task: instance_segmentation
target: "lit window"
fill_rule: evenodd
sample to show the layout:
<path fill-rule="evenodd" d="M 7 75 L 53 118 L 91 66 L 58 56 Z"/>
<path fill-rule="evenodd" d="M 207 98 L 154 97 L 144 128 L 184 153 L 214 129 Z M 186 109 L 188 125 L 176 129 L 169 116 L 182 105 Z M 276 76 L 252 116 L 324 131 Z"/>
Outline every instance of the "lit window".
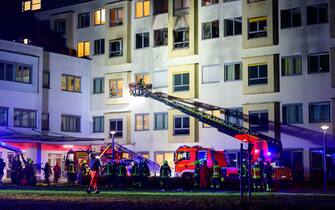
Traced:
<path fill-rule="evenodd" d="M 113 57 L 122 56 L 123 54 L 123 40 L 121 39 L 117 40 L 111 40 L 110 43 L 109 47 L 110 47 L 109 57 Z"/>
<path fill-rule="evenodd" d="M 68 75 L 64 75 L 63 73 L 62 78 L 62 90 L 64 91 L 77 92 L 81 92 L 81 78 L 77 76 Z"/>
<path fill-rule="evenodd" d="M 123 24 L 123 8 L 115 8 L 110 10 L 110 27 L 118 26 Z"/>
<path fill-rule="evenodd" d="M 139 73 L 135 75 L 135 82 L 137 83 L 142 79 L 144 83 L 145 84 L 149 84 L 150 82 L 149 73 Z"/>
<path fill-rule="evenodd" d="M 149 114 L 136 114 L 135 117 L 135 130 L 138 131 L 149 130 Z"/>
<path fill-rule="evenodd" d="M 24 1 L 22 4 L 22 9 L 23 13 L 25 11 L 30 11 L 31 9 L 31 1 Z"/>
<path fill-rule="evenodd" d="M 136 10 L 136 18 L 144 17 L 149 16 L 150 16 L 150 0 L 137 0 L 136 3 L 135 8 L 136 6 L 135 12 Z"/>
<path fill-rule="evenodd" d="M 80 57 L 88 57 L 90 54 L 90 42 L 86 41 L 82 42 L 79 42 L 77 46 L 77 56 Z"/>
<path fill-rule="evenodd" d="M 94 25 L 100 25 L 105 24 L 105 9 L 101 9 L 94 11 Z"/>
<path fill-rule="evenodd" d="M 32 0 L 28 1 L 23 1 L 22 4 L 22 12 L 31 11 L 37 10 L 41 9 L 41 0 Z"/>
<path fill-rule="evenodd" d="M 123 95 L 123 81 L 120 79 L 111 79 L 113 80 L 109 80 L 110 95 L 109 93 L 110 98 L 117 97 L 122 97 Z"/>
<path fill-rule="evenodd" d="M 154 155 L 154 159 L 157 164 L 162 165 L 165 160 L 167 161 L 169 166 L 172 167 L 174 166 L 174 153 L 172 152 L 155 152 Z"/>
<path fill-rule="evenodd" d="M 37 10 L 41 9 L 41 0 L 33 0 L 31 1 L 32 3 L 32 7 L 31 5 L 32 10 Z"/>
<path fill-rule="evenodd" d="M 183 91 L 188 91 L 190 87 L 189 77 L 189 73 L 183 73 L 179 74 L 174 74 L 173 77 L 173 88 L 174 92 Z"/>
<path fill-rule="evenodd" d="M 266 37 L 267 35 L 267 17 L 258 17 L 256 18 L 249 18 L 248 21 L 248 37 L 249 39 L 261 37 Z"/>
<path fill-rule="evenodd" d="M 174 130 L 173 134 L 176 135 L 189 135 L 190 133 L 190 117 L 186 116 L 174 116 Z"/>
<path fill-rule="evenodd" d="M 248 66 L 248 72 L 249 78 L 248 82 L 249 86 L 253 85 L 266 84 L 268 83 L 268 71 L 267 73 L 268 67 L 266 63 L 263 64 L 253 64 Z"/>
<path fill-rule="evenodd" d="M 203 40 L 206 39 L 218 38 L 219 36 L 219 20 L 215 20 L 215 21 L 204 23 L 202 25 L 202 38 Z"/>

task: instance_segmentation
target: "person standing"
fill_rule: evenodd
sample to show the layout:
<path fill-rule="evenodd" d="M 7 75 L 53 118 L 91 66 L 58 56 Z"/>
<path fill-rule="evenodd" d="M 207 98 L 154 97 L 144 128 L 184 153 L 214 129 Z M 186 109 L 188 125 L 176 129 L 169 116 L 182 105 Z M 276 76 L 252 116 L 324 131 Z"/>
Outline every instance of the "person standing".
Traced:
<path fill-rule="evenodd" d="M 117 173 L 118 179 L 118 184 L 120 188 L 125 187 L 125 184 L 127 173 L 125 164 L 121 159 L 118 165 L 118 175 Z"/>
<path fill-rule="evenodd" d="M 255 162 L 254 166 L 252 167 L 252 171 L 253 185 L 254 191 L 261 191 L 261 176 L 260 172 L 261 172 L 260 166 L 258 162 Z"/>
<path fill-rule="evenodd" d="M 203 189 L 207 189 L 209 180 L 209 169 L 207 165 L 207 161 L 205 160 L 204 159 L 202 166 L 200 168 L 200 188 Z"/>
<path fill-rule="evenodd" d="M 169 186 L 169 180 L 171 176 L 171 169 L 169 165 L 168 166 L 168 161 L 164 160 L 163 164 L 160 169 L 160 184 L 162 189 L 167 189 Z"/>
<path fill-rule="evenodd" d="M 95 154 L 91 153 L 90 158 L 90 178 L 91 178 L 88 190 L 87 189 L 87 193 L 91 193 L 92 192 L 96 194 L 97 194 L 100 192 L 98 188 L 98 182 L 100 170 L 101 163 L 99 158 L 97 158 Z"/>
<path fill-rule="evenodd" d="M 78 175 L 78 182 L 81 186 L 84 183 L 83 180 L 88 174 L 89 176 L 89 168 L 87 164 L 86 160 L 83 160 L 81 164 L 80 169 Z"/>
<path fill-rule="evenodd" d="M 216 189 L 220 188 L 220 183 L 221 171 L 220 166 L 219 166 L 217 161 L 215 159 L 214 164 L 212 167 L 212 171 L 211 184 L 211 188 L 218 188 Z"/>
<path fill-rule="evenodd" d="M 44 176 L 45 180 L 44 183 L 47 184 L 48 187 L 50 185 L 50 181 L 49 179 L 52 173 L 51 168 L 48 162 L 46 163 L 45 164 L 44 168 L 41 169 L 44 171 Z"/>
<path fill-rule="evenodd" d="M 196 160 L 195 162 L 194 177 L 193 176 L 194 180 L 194 187 L 198 188 L 200 184 L 200 168 L 201 166 L 199 160 Z"/>
<path fill-rule="evenodd" d="M 2 181 L 2 179 L 4 175 L 4 170 L 6 166 L 6 165 L 3 159 L 1 157 L 0 159 L 0 188 L 4 188 L 5 187 Z"/>
<path fill-rule="evenodd" d="M 53 168 L 54 182 L 56 184 L 57 184 L 61 174 L 61 169 L 57 161 L 56 164 Z"/>
<path fill-rule="evenodd" d="M 73 186 L 75 185 L 76 175 L 75 164 L 73 160 L 68 160 L 67 172 L 68 178 L 68 183 L 67 181 L 68 186 Z"/>
<path fill-rule="evenodd" d="M 273 172 L 273 168 L 270 162 L 268 161 L 267 160 L 264 170 L 264 175 L 265 179 L 266 189 L 267 192 L 271 192 L 272 190 L 272 186 Z"/>
<path fill-rule="evenodd" d="M 136 162 L 135 161 L 131 169 L 132 185 L 136 187 L 140 186 L 139 185 L 140 180 L 139 179 L 140 175 L 139 177 L 140 173 L 139 175 L 139 164 Z"/>
<path fill-rule="evenodd" d="M 139 187 L 141 187 L 146 186 L 148 177 L 150 176 L 150 170 L 147 163 L 147 159 L 145 159 L 142 163 L 141 161 L 140 168 L 140 178 Z"/>
<path fill-rule="evenodd" d="M 107 163 L 104 168 L 104 172 L 106 173 L 106 186 L 108 187 L 112 187 L 113 185 L 113 167 L 112 160 L 109 159 L 107 162 Z"/>

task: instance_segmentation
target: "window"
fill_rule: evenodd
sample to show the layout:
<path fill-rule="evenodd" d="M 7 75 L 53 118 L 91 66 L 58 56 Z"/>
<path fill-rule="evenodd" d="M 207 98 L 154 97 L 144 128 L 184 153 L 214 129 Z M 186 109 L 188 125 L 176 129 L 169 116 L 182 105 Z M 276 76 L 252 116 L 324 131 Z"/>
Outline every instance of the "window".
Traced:
<path fill-rule="evenodd" d="M 266 1 L 264 0 L 248 0 L 248 3 L 258 3 L 256 2 Z"/>
<path fill-rule="evenodd" d="M 281 27 L 282 29 L 287 28 L 297 27 L 301 26 L 301 11 L 300 7 L 296 8 L 289 9 L 283 10 L 281 10 Z"/>
<path fill-rule="evenodd" d="M 309 106 L 309 122 L 312 123 L 317 123 L 330 122 L 330 103 L 328 102 L 318 102 L 316 103 L 310 103 Z"/>
<path fill-rule="evenodd" d="M 215 4 L 218 4 L 219 2 L 219 0 L 202 0 L 201 3 L 202 1 L 202 6 L 207 6 Z"/>
<path fill-rule="evenodd" d="M 47 71 L 43 71 L 43 82 L 42 87 L 45 88 L 50 88 L 50 72 Z"/>
<path fill-rule="evenodd" d="M 14 78 L 14 81 L 26 83 L 31 83 L 31 68 L 32 67 L 28 66 L 17 64 L 16 66 Z"/>
<path fill-rule="evenodd" d="M 113 27 L 123 25 L 123 8 L 115 8 L 110 10 L 110 27 Z"/>
<path fill-rule="evenodd" d="M 242 108 L 230 108 L 225 110 L 226 111 L 225 116 L 225 120 L 229 122 L 239 126 L 243 126 L 243 113 Z"/>
<path fill-rule="evenodd" d="M 90 43 L 89 41 L 85 41 L 83 42 L 79 42 L 77 45 L 77 56 L 80 57 L 88 57 L 90 54 Z"/>
<path fill-rule="evenodd" d="M 0 61 L 0 80 L 13 81 L 14 81 L 14 72 L 15 74 L 14 68 L 15 64 L 11 63 L 7 63 Z"/>
<path fill-rule="evenodd" d="M 281 64 L 282 72 L 282 76 L 286 76 L 301 75 L 302 73 L 302 67 L 301 56 L 292 56 L 290 57 L 286 57 L 282 58 Z"/>
<path fill-rule="evenodd" d="M 94 43 L 94 53 L 95 55 L 104 54 L 105 52 L 105 39 L 98 39 L 100 40 L 95 40 Z"/>
<path fill-rule="evenodd" d="M 45 113 L 42 113 L 42 130 L 49 130 L 49 114 Z"/>
<path fill-rule="evenodd" d="M 104 77 L 99 77 L 101 78 L 93 78 L 93 93 L 95 94 L 104 93 Z"/>
<path fill-rule="evenodd" d="M 69 75 L 64 75 L 63 73 L 62 78 L 62 90 L 65 91 L 77 92 L 81 92 L 81 77 Z"/>
<path fill-rule="evenodd" d="M 140 49 L 142 48 L 149 47 L 149 32 L 145 32 L 141 33 L 137 33 L 136 36 L 136 49 Z"/>
<path fill-rule="evenodd" d="M 100 133 L 104 132 L 104 116 L 96 116 L 98 117 L 93 117 L 93 133 Z"/>
<path fill-rule="evenodd" d="M 164 130 L 168 129 L 168 113 L 155 113 L 154 116 L 154 129 L 157 130 Z"/>
<path fill-rule="evenodd" d="M 0 126 L 8 126 L 8 108 L 4 107 L 0 107 Z"/>
<path fill-rule="evenodd" d="M 86 12 L 78 14 L 78 28 L 82 28 L 89 27 L 90 25 L 90 14 L 89 12 Z"/>
<path fill-rule="evenodd" d="M 248 37 L 249 39 L 262 37 L 266 37 L 267 35 L 267 17 L 258 17 L 256 18 L 249 18 L 248 21 Z"/>
<path fill-rule="evenodd" d="M 205 39 L 218 38 L 219 36 L 219 20 L 215 20 L 215 21 L 204 23 L 202 25 L 202 37 L 203 41 Z"/>
<path fill-rule="evenodd" d="M 189 0 L 173 0 L 174 15 L 176 16 L 180 16 L 187 15 L 189 12 Z"/>
<path fill-rule="evenodd" d="M 154 3 L 154 15 L 162 14 L 167 13 L 168 13 L 168 0 L 155 0 Z"/>
<path fill-rule="evenodd" d="M 32 82 L 32 66 L 27 65 L 23 64 L 4 62 L 5 61 L 0 61 L 0 80 L 12 81 L 16 82 L 27 83 L 31 84 Z"/>
<path fill-rule="evenodd" d="M 154 30 L 154 46 L 163 46 L 168 45 L 168 30 L 167 28 L 163 28 L 163 29 Z"/>
<path fill-rule="evenodd" d="M 153 74 L 153 88 L 163 88 L 168 86 L 167 77 L 168 79 L 168 71 L 166 70 L 163 70 L 159 71 L 155 71 Z"/>
<path fill-rule="evenodd" d="M 189 135 L 190 133 L 190 118 L 187 116 L 174 116 L 174 135 Z"/>
<path fill-rule="evenodd" d="M 308 58 L 308 72 L 311 73 L 318 73 L 329 72 L 330 67 L 329 60 L 329 54 L 327 53 L 322 53 L 324 54 L 319 54 L 309 55 Z"/>
<path fill-rule="evenodd" d="M 235 1 L 239 1 L 237 0 L 223 0 L 223 3 L 227 3 Z"/>
<path fill-rule="evenodd" d="M 155 152 L 154 155 L 154 159 L 157 164 L 162 165 L 165 160 L 168 161 L 168 165 L 171 167 L 175 166 L 174 165 L 174 152 Z"/>
<path fill-rule="evenodd" d="M 303 105 L 301 104 L 286 104 L 282 106 L 282 120 L 283 124 L 299 124 L 303 123 Z"/>
<path fill-rule="evenodd" d="M 68 115 L 61 115 L 61 131 L 68 132 L 80 132 L 81 128 L 81 118 L 80 116 Z"/>
<path fill-rule="evenodd" d="M 36 128 L 36 114 L 37 112 L 33 110 L 15 109 L 14 110 L 14 127 L 34 128 Z"/>
<path fill-rule="evenodd" d="M 323 4 L 307 6 L 307 25 L 311 25 L 318 24 L 327 23 L 328 21 L 328 4 L 326 3 L 327 4 Z"/>
<path fill-rule="evenodd" d="M 55 32 L 60 33 L 60 34 L 65 35 L 66 33 L 66 20 L 64 19 L 57 19 L 59 20 L 55 20 L 54 23 L 54 28 Z"/>
<path fill-rule="evenodd" d="M 117 97 L 122 97 L 123 95 L 123 80 L 121 79 L 111 79 L 113 80 L 109 80 L 109 84 L 110 92 L 109 96 L 110 98 Z"/>
<path fill-rule="evenodd" d="M 135 129 L 136 131 L 140 131 L 149 130 L 149 114 L 136 114 L 135 117 Z"/>
<path fill-rule="evenodd" d="M 248 82 L 249 86 L 252 85 L 265 84 L 269 83 L 268 82 L 267 64 L 266 63 L 264 64 L 259 64 L 249 65 L 248 68 L 248 72 L 249 78 Z"/>
<path fill-rule="evenodd" d="M 242 33 L 242 17 L 236 17 L 238 18 L 224 19 L 224 36 L 228 36 L 241 35 Z"/>
<path fill-rule="evenodd" d="M 22 12 L 31 11 L 37 10 L 41 9 L 41 0 L 32 0 L 28 1 L 23 1 L 22 4 Z"/>
<path fill-rule="evenodd" d="M 189 73 L 183 73 L 179 74 L 174 74 L 173 77 L 173 88 L 174 92 L 183 91 L 188 91 L 190 87 L 189 80 Z"/>
<path fill-rule="evenodd" d="M 226 64 L 224 70 L 225 68 L 225 81 L 231 81 L 242 80 L 242 63 L 233 63 L 229 64 Z"/>
<path fill-rule="evenodd" d="M 95 10 L 94 13 L 94 25 L 100 25 L 105 24 L 105 9 L 98 9 L 100 10 Z"/>
<path fill-rule="evenodd" d="M 202 82 L 203 84 L 210 83 L 215 83 L 220 81 L 220 70 L 219 65 L 209 65 L 207 66 L 203 66 L 202 69 Z"/>
<path fill-rule="evenodd" d="M 117 138 L 122 138 L 123 136 L 123 120 L 121 119 L 111 119 L 110 122 L 110 131 L 114 131 L 117 132 L 113 135 Z"/>
<path fill-rule="evenodd" d="M 258 131 L 268 131 L 269 129 L 268 111 L 251 111 L 249 114 L 250 125 L 249 125 L 251 130 Z"/>
<path fill-rule="evenodd" d="M 140 80 L 141 79 L 143 80 L 144 84 L 149 84 L 150 82 L 150 78 L 149 73 L 139 73 L 135 74 L 135 81 L 137 84 Z"/>
<path fill-rule="evenodd" d="M 177 49 L 184 48 L 188 48 L 189 46 L 189 29 L 187 28 L 182 29 L 174 30 L 174 48 Z"/>
<path fill-rule="evenodd" d="M 138 18 L 143 17 L 150 16 L 150 0 L 136 0 L 135 11 L 135 17 Z"/>
<path fill-rule="evenodd" d="M 109 54 L 110 59 L 111 57 L 115 57 L 122 56 L 123 54 L 123 39 L 120 39 L 116 40 L 111 40 L 109 44 L 110 51 Z"/>
<path fill-rule="evenodd" d="M 146 159 L 149 159 L 149 152 L 137 152 L 137 154 L 139 154 Z"/>

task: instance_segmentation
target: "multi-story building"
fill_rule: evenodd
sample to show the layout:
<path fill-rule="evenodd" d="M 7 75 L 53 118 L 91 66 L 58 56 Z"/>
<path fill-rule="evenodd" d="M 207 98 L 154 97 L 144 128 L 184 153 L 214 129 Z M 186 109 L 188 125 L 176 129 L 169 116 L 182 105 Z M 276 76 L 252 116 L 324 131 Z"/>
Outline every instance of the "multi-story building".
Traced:
<path fill-rule="evenodd" d="M 130 97 L 127 84 L 143 79 L 147 83 L 153 83 L 153 91 L 167 93 L 178 97 L 196 100 L 231 109 L 231 114 L 219 116 L 229 120 L 241 111 L 250 117 L 250 122 L 236 121 L 236 123 L 281 139 L 284 151 L 283 155 L 285 164 L 292 167 L 298 178 L 307 180 L 322 168 L 321 150 L 323 143 L 322 138 L 303 137 L 303 132 L 322 133 L 320 125 L 328 125 L 330 137 L 335 131 L 334 117 L 335 101 L 334 97 L 335 79 L 335 43 L 334 2 L 326 0 L 197 0 L 145 0 L 123 1 L 112 0 L 60 1 L 33 1 L 23 2 L 23 11 L 33 10 L 34 4 L 39 3 L 35 16 L 41 21 L 50 23 L 50 28 L 62 35 L 66 40 L 66 47 L 77 50 L 77 56 L 90 58 L 87 65 L 92 66 L 88 81 L 83 86 L 90 96 L 79 93 L 83 100 L 78 103 L 86 103 L 90 111 L 82 115 L 81 121 L 85 126 L 78 135 L 98 139 L 105 139 L 105 144 L 110 141 L 110 130 L 116 130 L 116 141 L 142 154 L 159 163 L 167 159 L 173 166 L 173 150 L 182 145 L 198 145 L 228 150 L 232 165 L 237 163 L 239 142 L 194 119 L 151 99 Z M 289 134 L 280 129 L 279 123 L 287 127 L 301 128 L 301 134 Z M 59 119 L 55 118 L 50 123 L 50 131 L 64 133 L 59 126 Z M 77 109 L 68 104 L 67 114 L 76 115 Z M 64 74 L 74 71 L 71 64 L 62 63 L 66 68 Z M 60 80 L 60 73 L 50 74 L 50 80 Z M 334 158 L 334 142 L 330 141 L 330 156 Z M 48 97 L 56 103 L 68 103 L 60 100 Z M 50 94 L 60 89 L 49 89 Z"/>

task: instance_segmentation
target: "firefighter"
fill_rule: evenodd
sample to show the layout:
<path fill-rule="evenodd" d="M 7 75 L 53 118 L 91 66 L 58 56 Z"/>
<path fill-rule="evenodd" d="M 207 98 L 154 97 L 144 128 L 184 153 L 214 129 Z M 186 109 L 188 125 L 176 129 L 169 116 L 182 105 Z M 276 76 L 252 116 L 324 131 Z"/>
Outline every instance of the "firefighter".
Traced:
<path fill-rule="evenodd" d="M 194 187 L 199 187 L 200 181 L 200 165 L 201 167 L 200 162 L 201 161 L 197 160 L 195 162 L 194 177 L 193 176 L 194 180 Z"/>
<path fill-rule="evenodd" d="M 272 186 L 273 172 L 273 168 L 270 162 L 268 161 L 267 160 L 264 170 L 264 175 L 266 187 L 266 191 L 269 192 L 273 191 L 272 190 Z"/>
<path fill-rule="evenodd" d="M 44 183 L 47 184 L 48 187 L 50 184 L 50 183 L 49 179 L 52 174 L 52 171 L 50 166 L 48 162 L 46 163 L 45 164 L 44 168 L 41 169 L 44 171 L 44 175 L 45 179 Z"/>
<path fill-rule="evenodd" d="M 207 165 L 207 161 L 205 160 L 204 159 L 202 166 L 201 166 L 199 171 L 200 173 L 200 188 L 202 189 L 206 189 L 208 187 L 209 173 L 209 169 Z"/>
<path fill-rule="evenodd" d="M 132 182 L 133 186 L 138 187 L 139 187 L 140 180 L 139 179 L 140 176 L 139 171 L 139 164 L 136 162 L 134 162 L 132 168 L 131 167 L 131 172 Z"/>
<path fill-rule="evenodd" d="M 240 177 L 242 181 L 242 188 L 243 192 L 247 192 L 248 190 L 248 173 L 247 162 L 245 158 L 243 158 L 242 161 L 242 171 L 240 171 Z"/>
<path fill-rule="evenodd" d="M 81 186 L 83 183 L 84 176 L 85 178 L 88 174 L 89 176 L 89 171 L 90 171 L 86 160 L 83 160 L 81 164 L 80 169 L 78 175 L 78 181 Z"/>
<path fill-rule="evenodd" d="M 101 164 L 100 160 L 95 154 L 91 153 L 90 158 L 90 178 L 91 178 L 88 190 L 87 189 L 87 193 L 91 193 L 92 192 L 96 194 L 99 194 L 98 182 L 100 170 Z"/>
<path fill-rule="evenodd" d="M 32 159 L 31 158 L 27 158 L 27 161 L 24 157 L 22 153 L 21 155 L 22 159 L 25 165 L 24 170 L 24 174 L 26 181 L 28 185 L 35 185 L 37 180 L 36 180 L 34 164 Z"/>
<path fill-rule="evenodd" d="M 54 183 L 57 184 L 61 174 L 61 169 L 57 161 L 56 164 L 53 168 L 54 179 Z"/>
<path fill-rule="evenodd" d="M 127 175 L 125 163 L 121 160 L 119 163 L 118 167 L 118 171 L 117 175 L 118 177 L 118 181 L 119 187 L 124 187 L 125 185 L 125 181 L 127 180 L 125 180 Z"/>
<path fill-rule="evenodd" d="M 260 169 L 261 171 L 259 163 L 258 164 L 257 160 L 252 168 L 252 172 L 253 184 L 254 191 L 261 191 L 261 180 Z"/>
<path fill-rule="evenodd" d="M 140 79 L 139 80 L 137 84 L 138 88 L 138 91 L 139 95 L 142 95 L 144 90 L 144 82 L 142 78 Z"/>
<path fill-rule="evenodd" d="M 3 159 L 1 157 L 0 159 L 0 188 L 4 188 L 4 183 L 3 185 L 2 179 L 4 175 L 4 170 L 6 166 L 6 165 Z"/>
<path fill-rule="evenodd" d="M 140 178 L 139 187 L 142 187 L 146 185 L 147 181 L 148 178 L 150 174 L 150 170 L 147 163 L 147 159 L 145 159 L 145 160 L 141 162 L 139 168 L 140 166 Z"/>
<path fill-rule="evenodd" d="M 67 172 L 68 180 L 67 184 L 68 186 L 72 186 L 75 185 L 76 176 L 75 165 L 74 161 L 72 160 L 68 160 L 67 167 Z"/>
<path fill-rule="evenodd" d="M 114 174 L 112 160 L 108 160 L 108 161 L 104 169 L 104 171 L 106 174 L 106 186 L 108 187 L 112 187 L 113 185 L 113 172 Z"/>
<path fill-rule="evenodd" d="M 168 161 L 164 160 L 163 164 L 160 169 L 160 184 L 162 189 L 164 189 L 168 188 L 169 184 L 169 180 L 171 176 L 171 169 L 169 165 L 168 166 Z"/>
<path fill-rule="evenodd" d="M 214 165 L 212 167 L 212 171 L 211 184 L 211 188 L 218 188 L 216 189 L 220 188 L 220 182 L 221 174 L 220 165 L 219 167 L 218 163 L 217 160 L 214 161 Z"/>

